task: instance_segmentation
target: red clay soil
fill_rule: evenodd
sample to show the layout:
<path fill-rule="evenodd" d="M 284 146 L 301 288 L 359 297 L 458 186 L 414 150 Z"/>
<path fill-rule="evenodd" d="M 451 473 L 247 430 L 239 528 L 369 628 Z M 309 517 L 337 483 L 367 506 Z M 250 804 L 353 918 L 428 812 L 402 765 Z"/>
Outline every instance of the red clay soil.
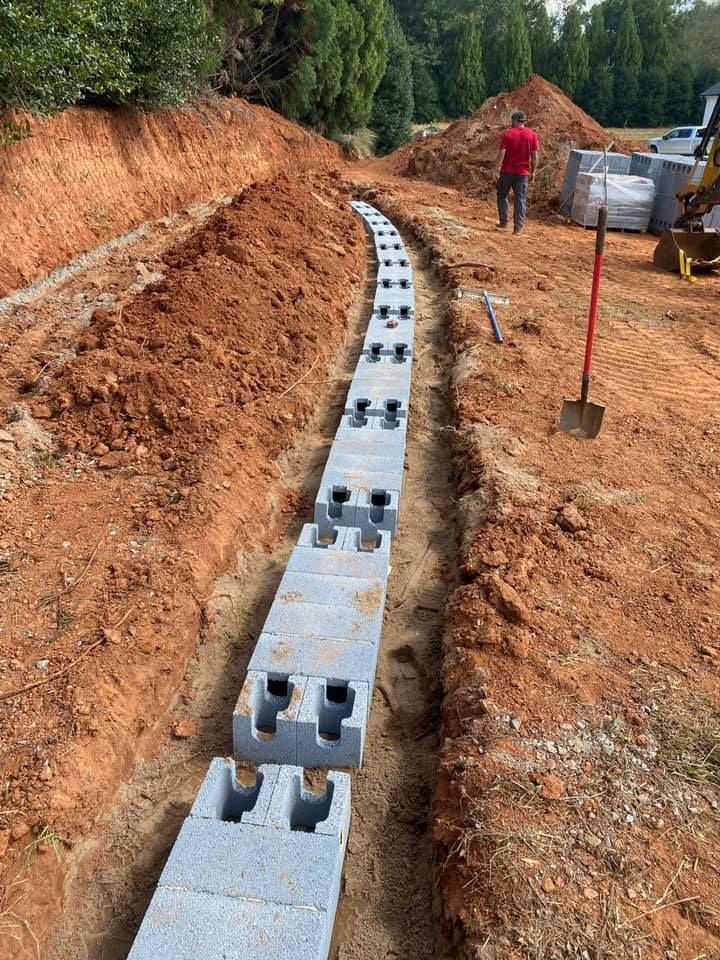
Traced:
<path fill-rule="evenodd" d="M 365 246 L 361 226 L 351 213 L 346 191 L 330 178 L 284 177 L 248 189 L 166 257 L 167 274 L 118 312 L 96 311 L 74 357 L 72 342 L 65 345 L 68 357 L 47 388 L 40 372 L 49 359 L 46 346 L 36 343 L 3 391 L 13 414 L 0 437 L 4 493 L 0 547 L 1 618 L 0 649 L 0 867 L 0 945 L 17 935 L 33 956 L 31 939 L 16 918 L 22 915 L 42 941 L 53 920 L 56 865 L 48 835 L 69 846 L 88 833 L 139 756 L 150 754 L 170 732 L 155 725 L 179 683 L 193 650 L 215 576 L 229 565 L 241 545 L 267 543 L 282 512 L 294 510 L 275 461 L 314 411 L 313 387 L 304 382 L 320 375 L 343 341 L 347 309 L 364 268 Z M 23 889 L 24 861 L 39 846 L 42 884 L 36 874 L 32 899 L 12 908 Z M 18 427 L 49 438 L 43 454 L 22 443 Z M 15 337 L 25 312 L 3 318 L 2 340 Z"/>
<path fill-rule="evenodd" d="M 455 363 L 452 394 L 462 583 L 447 606 L 443 651 L 443 746 L 435 808 L 435 836 L 447 955 L 466 960 L 583 958 L 587 960 L 691 960 L 720 957 L 720 646 L 717 639 L 720 592 L 717 445 L 720 408 L 720 334 L 716 309 L 720 276 L 704 276 L 692 287 L 652 268 L 653 237 L 612 234 L 609 238 L 593 395 L 608 404 L 602 432 L 595 442 L 574 440 L 557 430 L 561 398 L 578 396 L 594 234 L 556 221 L 532 221 L 520 239 L 493 230 L 493 207 L 455 191 L 401 179 L 374 181 L 366 168 L 361 181 L 374 186 L 367 196 L 428 246 L 450 291 L 487 288 L 511 296 L 511 306 L 497 308 L 507 341 L 495 345 L 485 311 L 471 298 L 448 301 L 447 322 Z"/>
<path fill-rule="evenodd" d="M 460 188 L 479 196 L 486 196 L 492 189 L 492 174 L 502 131 L 511 125 L 511 114 L 516 110 L 523 110 L 528 118 L 528 124 L 538 133 L 541 143 L 541 159 L 536 182 L 536 196 L 551 199 L 560 189 L 568 152 L 571 147 L 582 149 L 603 149 L 611 139 L 598 123 L 564 95 L 559 88 L 537 75 L 533 75 L 524 85 L 511 93 L 502 93 L 485 101 L 472 116 L 455 122 L 441 134 L 417 140 L 387 158 L 385 169 L 392 173 L 416 177 Z M 630 152 L 630 143 L 616 143 L 614 149 L 621 152 Z"/>
<path fill-rule="evenodd" d="M 207 99 L 191 107 L 164 110 L 149 114 L 130 109 L 73 108 L 51 118 L 14 113 L 0 113 L 0 129 L 7 131 L 0 144 L 0 297 L 37 279 L 85 251 L 145 221 L 178 211 L 188 204 L 235 192 L 257 179 L 272 177 L 285 169 L 296 171 L 338 161 L 338 147 L 297 127 L 271 111 L 240 100 Z M 8 138 L 11 131 L 22 138 L 16 143 Z"/>

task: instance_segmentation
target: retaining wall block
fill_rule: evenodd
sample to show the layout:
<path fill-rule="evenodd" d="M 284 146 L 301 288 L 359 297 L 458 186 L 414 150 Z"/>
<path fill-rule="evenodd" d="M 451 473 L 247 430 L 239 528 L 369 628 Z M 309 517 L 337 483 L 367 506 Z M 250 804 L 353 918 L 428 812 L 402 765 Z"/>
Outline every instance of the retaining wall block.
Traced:
<path fill-rule="evenodd" d="M 356 681 L 367 683 L 370 689 L 374 684 L 379 648 L 378 643 L 340 639 L 315 639 L 302 636 L 263 634 L 259 637 L 249 665 L 249 670 L 266 672 L 274 676 L 302 674 L 309 677 L 322 677 L 332 684 L 338 686 Z"/>
<path fill-rule="evenodd" d="M 327 960 L 331 940 L 333 919 L 325 912 L 256 901 L 250 901 L 164 888 L 159 888 L 153 897 L 127 960 L 284 960 L 288 958 L 307 960 Z"/>
<path fill-rule="evenodd" d="M 315 503 L 315 521 L 321 533 L 339 524 L 360 528 L 363 540 L 370 540 L 381 530 L 388 530 L 393 534 L 397 526 L 399 511 L 399 491 L 380 488 L 351 491 L 344 487 L 336 487 L 320 493 Z M 375 431 L 375 435 L 383 437 L 381 433 Z"/>
<path fill-rule="evenodd" d="M 263 628 L 263 633 L 284 636 L 305 637 L 313 639 L 330 639 L 379 643 L 382 625 L 383 611 L 379 606 L 378 598 L 385 596 L 376 587 L 368 594 L 367 609 L 361 609 L 360 605 L 344 606 L 340 604 L 341 590 L 339 585 L 327 587 L 334 590 L 338 600 L 338 604 L 332 604 L 298 600 L 288 603 L 280 599 L 274 601 Z M 313 675 L 302 671 L 303 676 Z M 314 675 L 324 676 L 322 671 Z"/>
<path fill-rule="evenodd" d="M 369 684 L 364 682 L 352 682 L 338 686 L 330 683 L 324 678 L 308 678 L 305 693 L 298 720 L 298 763 L 307 768 L 320 767 L 361 767 L 369 712 Z"/>
<path fill-rule="evenodd" d="M 377 275 L 377 286 L 382 287 L 385 283 L 396 284 L 404 282 L 411 286 L 413 279 L 413 270 L 409 264 L 406 266 L 394 265 L 386 266 L 383 261 L 381 257 Z"/>
<path fill-rule="evenodd" d="M 237 760 L 260 764 L 297 764 L 297 720 L 305 690 L 306 677 L 297 675 L 272 674 L 250 670 L 247 675 L 233 713 L 233 737 L 234 755 Z"/>
<path fill-rule="evenodd" d="M 299 545 L 293 550 L 287 565 L 287 572 L 314 573 L 344 578 L 387 581 L 389 573 L 389 550 L 377 549 L 373 551 L 354 550 L 354 541 L 352 545 L 346 550 L 335 550 L 331 552 L 309 546 Z M 319 537 L 319 532 L 316 525 L 307 525 L 303 529 L 305 541 L 312 541 L 313 537 Z M 346 529 L 342 529 L 343 540 L 353 538 L 353 533 Z"/>
<path fill-rule="evenodd" d="M 412 363 L 413 353 L 411 344 L 398 338 L 385 335 L 381 339 L 368 341 L 367 335 L 363 345 L 362 355 L 372 359 L 389 358 L 396 363 Z M 384 327 L 388 334 L 392 333 L 392 328 Z"/>
<path fill-rule="evenodd" d="M 200 819 L 231 820 L 238 822 L 260 825 L 264 824 L 270 802 L 277 780 L 279 768 L 273 765 L 266 765 L 255 771 L 249 777 L 251 784 L 246 787 L 238 781 L 238 771 L 234 760 L 229 758 L 215 758 L 212 762 L 190 812 L 190 816 Z"/>

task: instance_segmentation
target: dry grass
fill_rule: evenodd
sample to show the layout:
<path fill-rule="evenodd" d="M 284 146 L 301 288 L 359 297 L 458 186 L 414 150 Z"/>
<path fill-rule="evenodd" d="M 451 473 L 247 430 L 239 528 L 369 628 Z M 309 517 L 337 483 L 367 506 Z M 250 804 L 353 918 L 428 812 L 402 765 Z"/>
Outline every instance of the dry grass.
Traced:
<path fill-rule="evenodd" d="M 5 889 L 0 897 L 0 956 L 11 956 L 11 953 L 5 953 L 3 949 L 3 942 L 8 940 L 21 945 L 26 936 L 32 940 L 38 960 L 41 956 L 40 945 L 29 923 L 17 913 L 18 908 L 27 893 L 22 889 L 26 879 L 16 879 Z"/>

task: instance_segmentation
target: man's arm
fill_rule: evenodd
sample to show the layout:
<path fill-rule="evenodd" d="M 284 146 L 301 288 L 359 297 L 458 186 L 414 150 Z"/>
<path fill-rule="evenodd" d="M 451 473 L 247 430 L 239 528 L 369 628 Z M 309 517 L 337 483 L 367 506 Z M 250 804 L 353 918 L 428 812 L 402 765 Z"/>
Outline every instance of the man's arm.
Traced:
<path fill-rule="evenodd" d="M 530 179 L 534 181 L 539 155 L 539 150 L 536 149 L 531 152 L 530 175 Z"/>
<path fill-rule="evenodd" d="M 502 146 L 499 150 L 497 155 L 494 173 L 495 179 L 498 179 L 500 175 L 502 166 L 505 157 L 506 151 Z"/>

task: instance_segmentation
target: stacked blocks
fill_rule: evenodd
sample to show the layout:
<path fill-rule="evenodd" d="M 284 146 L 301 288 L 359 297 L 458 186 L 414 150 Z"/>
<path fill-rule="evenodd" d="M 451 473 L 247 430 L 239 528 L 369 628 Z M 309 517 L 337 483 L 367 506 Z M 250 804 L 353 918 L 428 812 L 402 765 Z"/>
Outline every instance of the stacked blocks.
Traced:
<path fill-rule="evenodd" d="M 208 775 L 175 843 L 130 954 L 128 960 L 267 960 L 287 956 L 327 960 L 350 823 L 350 780 L 346 774 L 329 773 L 323 796 L 305 792 L 302 768 L 260 766 L 254 787 L 239 787 L 233 761 L 213 760 Z"/>
<path fill-rule="evenodd" d="M 348 775 L 328 770 L 324 793 L 318 796 L 304 789 L 304 768 L 361 767 L 380 646 L 392 542 L 398 521 L 403 480 L 412 369 L 415 299 L 409 258 L 396 228 L 374 208 L 359 202 L 352 205 L 364 219 L 379 256 L 378 286 L 367 334 L 315 502 L 313 523 L 303 528 L 253 652 L 233 716 L 234 760 L 214 759 L 170 855 L 128 960 L 328 960 L 350 822 L 350 781 Z M 237 761 L 250 782 L 239 783 Z"/>

